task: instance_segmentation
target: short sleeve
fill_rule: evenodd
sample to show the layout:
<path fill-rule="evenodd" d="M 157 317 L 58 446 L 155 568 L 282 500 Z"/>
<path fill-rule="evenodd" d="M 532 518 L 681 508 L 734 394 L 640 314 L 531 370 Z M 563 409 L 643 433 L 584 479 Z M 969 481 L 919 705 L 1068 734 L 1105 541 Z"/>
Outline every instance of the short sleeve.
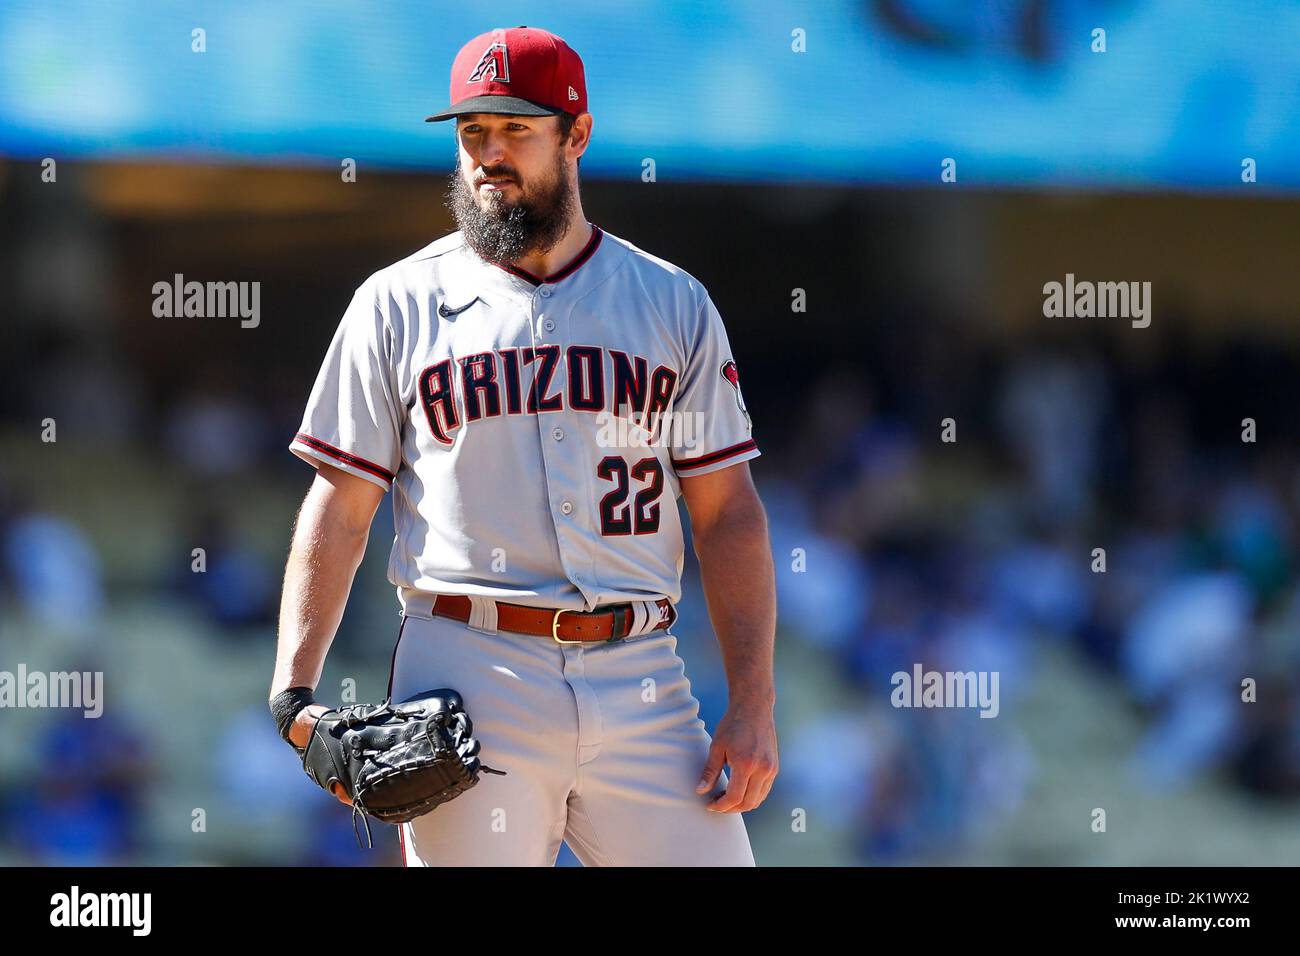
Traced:
<path fill-rule="evenodd" d="M 401 462 L 401 434 L 404 417 L 395 386 L 392 336 L 368 284 L 357 291 L 339 325 L 320 368 L 299 429 L 289 446 L 291 452 L 315 467 L 324 462 L 379 485 L 389 491 Z"/>
<path fill-rule="evenodd" d="M 757 457 L 760 453 L 752 436 L 752 423 L 741 392 L 739 371 L 733 358 L 723 321 L 711 298 L 705 294 L 696 341 L 678 392 L 671 435 L 671 456 L 674 469 L 679 476 L 686 477 L 702 475 Z"/>

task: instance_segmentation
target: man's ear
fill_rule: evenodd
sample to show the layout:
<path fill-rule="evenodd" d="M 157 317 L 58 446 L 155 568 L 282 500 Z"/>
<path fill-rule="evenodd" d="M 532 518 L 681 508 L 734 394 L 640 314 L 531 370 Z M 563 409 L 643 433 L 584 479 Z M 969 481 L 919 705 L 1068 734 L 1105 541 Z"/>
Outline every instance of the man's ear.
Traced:
<path fill-rule="evenodd" d="M 583 113 L 577 117 L 570 135 L 570 140 L 581 145 L 578 155 L 579 160 L 590 144 L 594 124 L 594 120 L 591 113 Z"/>

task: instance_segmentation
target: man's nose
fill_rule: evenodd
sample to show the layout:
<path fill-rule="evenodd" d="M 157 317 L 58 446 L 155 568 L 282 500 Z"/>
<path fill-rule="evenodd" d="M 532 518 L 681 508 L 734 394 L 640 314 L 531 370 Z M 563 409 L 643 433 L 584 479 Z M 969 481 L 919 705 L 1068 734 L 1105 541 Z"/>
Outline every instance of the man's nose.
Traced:
<path fill-rule="evenodd" d="M 487 132 L 481 139 L 479 158 L 481 166 L 495 166 L 501 163 L 505 157 L 505 144 L 503 135 L 491 132 Z"/>

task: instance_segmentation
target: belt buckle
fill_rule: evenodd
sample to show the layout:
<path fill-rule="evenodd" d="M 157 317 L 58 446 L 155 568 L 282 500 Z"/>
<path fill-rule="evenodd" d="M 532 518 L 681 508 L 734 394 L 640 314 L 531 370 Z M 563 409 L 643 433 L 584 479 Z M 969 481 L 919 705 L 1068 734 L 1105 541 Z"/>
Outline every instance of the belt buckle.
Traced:
<path fill-rule="evenodd" d="M 551 636 L 558 644 L 567 645 L 583 644 L 587 642 L 580 640 L 565 640 L 559 637 L 558 630 L 560 618 L 563 613 L 578 613 L 572 609 L 557 609 L 552 620 Z"/>

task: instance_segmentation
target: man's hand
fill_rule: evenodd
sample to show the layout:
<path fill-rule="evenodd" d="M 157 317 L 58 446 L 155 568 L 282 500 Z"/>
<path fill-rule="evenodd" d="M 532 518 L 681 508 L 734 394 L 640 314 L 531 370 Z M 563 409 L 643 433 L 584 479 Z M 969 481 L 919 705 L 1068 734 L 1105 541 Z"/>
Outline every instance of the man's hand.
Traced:
<path fill-rule="evenodd" d="M 304 749 L 310 741 L 317 717 L 331 709 L 322 704 L 317 703 L 309 705 L 299 712 L 289 730 L 289 737 L 292 744 L 300 750 Z M 344 805 L 351 806 L 351 802 L 342 786 L 335 783 L 330 792 Z"/>
<path fill-rule="evenodd" d="M 745 812 L 757 808 L 768 796 L 779 769 L 775 722 L 771 705 L 766 703 L 748 704 L 730 705 L 717 727 L 697 792 L 703 794 L 714 786 L 725 764 L 730 767 L 731 773 L 728 789 L 709 803 L 707 809 L 717 812 Z"/>

